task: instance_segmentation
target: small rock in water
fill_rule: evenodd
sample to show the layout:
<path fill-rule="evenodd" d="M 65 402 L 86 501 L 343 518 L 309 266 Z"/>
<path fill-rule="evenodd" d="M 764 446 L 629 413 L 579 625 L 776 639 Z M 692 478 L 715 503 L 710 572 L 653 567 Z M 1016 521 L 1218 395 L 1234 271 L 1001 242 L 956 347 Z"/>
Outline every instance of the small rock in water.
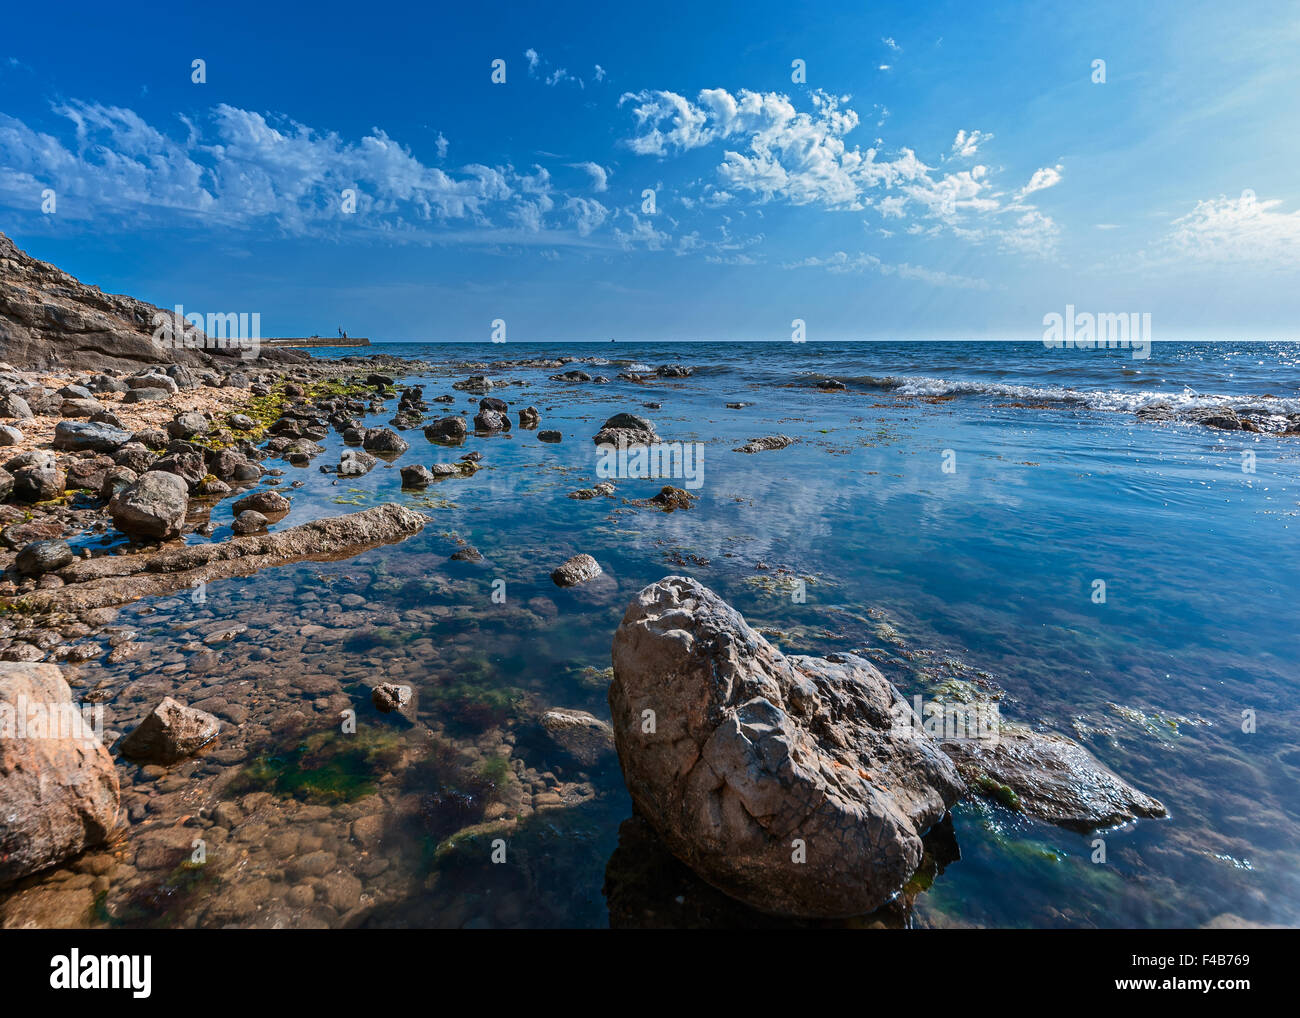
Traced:
<path fill-rule="evenodd" d="M 661 491 L 651 498 L 650 502 L 660 507 L 666 512 L 672 512 L 676 510 L 688 510 L 697 497 L 684 490 L 673 486 L 664 486 Z"/>
<path fill-rule="evenodd" d="M 653 423 L 644 417 L 628 413 L 619 413 L 608 418 L 594 437 L 594 442 L 598 445 L 630 446 L 655 444 L 659 441 Z"/>
<path fill-rule="evenodd" d="M 591 766 L 614 754 L 614 733 L 609 724 L 584 711 L 561 708 L 552 708 L 541 715 L 539 721 L 542 728 L 556 745 L 584 766 Z"/>
<path fill-rule="evenodd" d="M 119 749 L 123 756 L 141 762 L 169 765 L 191 755 L 211 742 L 219 734 L 221 722 L 213 715 L 181 704 L 170 697 L 165 697 L 141 723 L 120 742 Z"/>
<path fill-rule="evenodd" d="M 269 523 L 267 517 L 256 510 L 246 509 L 238 514 L 232 525 L 233 532 L 237 535 L 247 535 L 266 531 Z"/>
<path fill-rule="evenodd" d="M 538 427 L 540 423 L 540 414 L 536 407 L 529 406 L 520 410 L 518 414 L 520 427 L 526 429 L 534 429 Z"/>
<path fill-rule="evenodd" d="M 401 468 L 401 482 L 403 488 L 413 489 L 424 488 L 436 479 L 434 474 L 428 469 L 420 464 Z"/>
<path fill-rule="evenodd" d="M 392 430 L 387 428 L 374 428 L 366 430 L 362 445 L 367 451 L 385 454 L 398 454 L 409 449 L 409 444 Z"/>
<path fill-rule="evenodd" d="M 292 505 L 289 499 L 275 491 L 269 490 L 264 490 L 249 494 L 235 501 L 232 506 L 232 511 L 237 515 L 247 510 L 254 510 L 268 517 L 279 517 L 287 514 Z"/>
<path fill-rule="evenodd" d="M 474 429 L 479 432 L 497 432 L 510 430 L 510 421 L 508 416 L 504 413 L 489 409 L 480 411 L 474 418 Z"/>
<path fill-rule="evenodd" d="M 792 437 L 784 435 L 777 435 L 749 439 L 747 443 L 732 450 L 743 453 L 755 453 L 763 451 L 782 449 L 790 445 L 795 441 Z"/>
<path fill-rule="evenodd" d="M 551 578 L 559 587 L 572 587 L 588 581 L 601 573 L 601 567 L 591 555 L 583 553 L 573 556 L 551 573 Z"/>
<path fill-rule="evenodd" d="M 543 430 L 538 432 L 538 439 L 545 442 L 553 443 L 557 443 L 561 442 L 563 437 L 561 432 L 557 430 Z"/>
<path fill-rule="evenodd" d="M 362 450 L 351 448 L 346 448 L 341 451 L 337 472 L 341 476 L 361 476 L 369 472 L 377 463 L 376 457 Z"/>
<path fill-rule="evenodd" d="M 424 434 L 429 441 L 442 444 L 458 444 L 466 438 L 468 431 L 465 419 L 453 416 L 443 418 L 425 427 Z"/>
<path fill-rule="evenodd" d="M 612 482 L 607 481 L 599 483 L 588 489 L 579 489 L 568 494 L 569 498 L 580 500 L 590 500 L 599 497 L 612 497 L 616 491 L 615 486 Z"/>

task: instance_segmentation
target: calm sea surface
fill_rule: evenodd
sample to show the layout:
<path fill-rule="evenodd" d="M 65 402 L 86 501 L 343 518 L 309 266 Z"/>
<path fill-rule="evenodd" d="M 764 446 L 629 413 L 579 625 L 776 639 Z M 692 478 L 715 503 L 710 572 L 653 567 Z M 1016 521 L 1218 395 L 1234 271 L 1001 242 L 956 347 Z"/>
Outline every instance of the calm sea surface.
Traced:
<path fill-rule="evenodd" d="M 611 635 L 634 592 L 665 575 L 685 572 L 711 587 L 787 653 L 867 652 L 908 696 L 972 682 L 1001 696 L 1002 716 L 1075 736 L 1111 768 L 1167 805 L 1171 817 L 1104 832 L 1105 863 L 1094 862 L 1095 839 L 1034 822 L 983 802 L 961 803 L 953 813 L 959 855 L 914 902 L 915 925 L 1188 927 L 1227 917 L 1300 925 L 1300 440 L 1137 419 L 1135 409 L 1164 403 L 1177 413 L 1212 405 L 1282 414 L 1300 412 L 1300 348 L 1267 344 L 1158 344 L 1147 361 L 1123 351 L 1048 351 L 1039 344 L 507 344 L 377 345 L 369 349 L 446 365 L 402 380 L 438 397 L 470 373 L 488 373 L 513 411 L 531 404 L 565 439 L 552 445 L 517 427 L 511 436 L 470 437 L 459 451 L 430 446 L 418 429 L 403 433 L 412 449 L 360 479 L 321 474 L 343 446 L 335 434 L 309 469 L 282 466 L 295 506 L 281 526 L 393 500 L 424 509 L 435 521 L 418 537 L 338 563 L 309 563 L 212 586 L 202 624 L 247 624 L 203 680 L 206 695 L 270 674 L 264 693 L 281 716 L 309 684 L 363 701 L 366 687 L 387 677 L 416 687 L 420 719 L 447 753 L 470 752 L 483 782 L 467 781 L 460 766 L 331 757 L 283 741 L 269 721 L 243 762 L 205 765 L 214 801 L 264 788 L 283 801 L 323 803 L 337 813 L 343 844 L 362 800 L 387 823 L 381 865 L 356 863 L 370 925 L 609 925 L 605 871 L 631 807 L 616 764 L 577 773 L 533 736 L 532 719 L 548 706 L 583 708 L 605 718 Z M 703 482 L 693 508 L 668 514 L 622 502 L 652 496 L 664 481 L 619 479 L 616 498 L 579 501 L 565 496 L 598 480 L 592 436 L 606 417 L 625 410 L 649 416 L 665 441 L 703 442 Z M 501 788 L 523 781 L 540 806 L 525 822 L 517 866 L 479 866 L 437 849 L 448 834 L 503 813 Z M 122 613 L 161 661 L 192 654 L 175 599 Z M 398 466 L 451 460 L 479 450 L 485 470 L 417 493 L 400 491 Z M 548 572 L 576 552 L 592 553 L 613 582 L 591 594 L 555 588 Z M 610 377 L 608 385 L 551 381 L 557 370 L 467 365 L 559 355 L 609 360 L 567 366 Z M 129 715 L 132 681 L 162 682 L 159 672 L 131 663 L 104 666 Z M 672 362 L 695 368 L 691 378 L 625 382 L 616 374 Z M 799 440 L 784 450 L 745 455 L 731 450 L 752 437 L 781 433 Z M 294 883 L 298 851 L 261 871 L 275 895 Z M 299 774 L 323 760 L 341 787 L 321 791 Z M 392 729 L 412 759 L 428 733 Z M 430 417 L 473 410 L 464 391 L 450 408 L 431 403 Z M 480 551 L 482 563 L 449 560 L 461 541 Z M 825 376 L 845 381 L 850 392 L 818 391 Z M 177 923 L 203 906 L 196 900 L 167 915 Z M 790 597 L 795 578 L 806 581 L 806 602 Z M 118 913 L 121 921 L 152 921 L 147 911 Z M 367 423 L 386 425 L 396 400 Z M 231 866 L 223 884 L 252 878 Z"/>

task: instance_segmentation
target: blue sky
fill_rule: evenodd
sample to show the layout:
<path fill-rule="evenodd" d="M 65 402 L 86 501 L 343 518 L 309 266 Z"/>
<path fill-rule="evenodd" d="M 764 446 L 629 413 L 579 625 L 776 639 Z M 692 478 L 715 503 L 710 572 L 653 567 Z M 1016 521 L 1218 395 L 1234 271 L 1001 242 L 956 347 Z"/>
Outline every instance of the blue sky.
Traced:
<path fill-rule="evenodd" d="M 190 310 L 261 312 L 264 335 L 333 334 L 338 325 L 376 340 L 486 340 L 493 319 L 504 319 L 510 340 L 789 339 L 792 319 L 804 319 L 809 341 L 881 338 L 1039 338 L 1050 311 L 1151 312 L 1155 338 L 1300 338 L 1300 7 L 1292 3 L 1125 3 L 1082 5 L 920 3 L 607 5 L 567 6 L 316 4 L 308 15 L 267 4 L 224 3 L 182 13 L 174 5 L 11 7 L 0 47 L 0 228 L 28 250 L 103 288 Z M 206 82 L 193 83 L 192 60 L 205 60 Z M 505 83 L 491 82 L 493 60 L 505 60 Z M 792 81 L 794 60 L 804 60 L 807 81 Z M 42 212 L 44 192 L 54 191 L 54 213 Z"/>

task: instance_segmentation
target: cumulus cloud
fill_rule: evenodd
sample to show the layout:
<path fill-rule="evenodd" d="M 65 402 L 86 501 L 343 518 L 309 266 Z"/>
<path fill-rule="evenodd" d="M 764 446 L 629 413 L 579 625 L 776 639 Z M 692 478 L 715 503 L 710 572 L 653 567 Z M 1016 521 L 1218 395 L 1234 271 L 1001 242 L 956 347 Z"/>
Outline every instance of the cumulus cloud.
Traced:
<path fill-rule="evenodd" d="M 528 70 L 530 75 L 535 74 L 540 62 L 540 57 L 537 51 L 530 47 L 524 51 L 524 55 L 528 62 Z"/>
<path fill-rule="evenodd" d="M 598 201 L 582 197 L 572 197 L 567 202 L 565 208 L 571 215 L 575 227 L 580 237 L 586 237 L 603 224 L 608 216 L 608 209 Z"/>
<path fill-rule="evenodd" d="M 1060 232 L 1043 224 L 1051 220 L 1006 224 L 1010 215 L 1037 212 L 1019 200 L 1060 181 L 1060 167 L 1038 171 L 1012 204 L 994 187 L 988 167 L 982 164 L 959 172 L 943 172 L 925 162 L 908 146 L 886 156 L 880 141 L 864 149 L 846 139 L 860 124 L 859 115 L 841 98 L 818 91 L 810 95 L 811 110 L 800 110 L 785 94 L 705 89 L 693 100 L 667 90 L 624 93 L 619 105 L 630 109 L 636 127 L 624 143 L 636 154 L 666 158 L 716 145 L 722 152 L 716 171 L 718 185 L 729 194 L 748 194 L 761 204 L 777 200 L 794 205 L 815 204 L 838 210 L 860 210 L 874 206 L 885 219 L 921 218 L 928 221 L 921 233 L 939 225 L 974 240 L 997 239 L 1008 250 L 1043 252 Z M 955 156 L 972 157 L 993 135 L 962 129 L 949 150 Z M 1023 239 L 1031 231 L 1041 243 L 1032 246 Z"/>

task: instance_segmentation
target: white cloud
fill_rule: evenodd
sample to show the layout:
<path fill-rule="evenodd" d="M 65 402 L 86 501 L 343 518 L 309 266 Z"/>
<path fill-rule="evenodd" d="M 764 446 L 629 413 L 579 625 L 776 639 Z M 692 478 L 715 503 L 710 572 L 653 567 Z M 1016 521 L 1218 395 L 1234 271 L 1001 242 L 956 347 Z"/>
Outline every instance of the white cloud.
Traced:
<path fill-rule="evenodd" d="M 811 257 L 782 266 L 787 269 L 810 268 L 822 268 L 829 272 L 837 274 L 858 274 L 869 272 L 927 283 L 934 286 L 963 289 L 988 290 L 990 285 L 984 280 L 930 269 L 908 263 L 890 264 L 874 255 L 861 252 L 852 257 L 843 251 L 838 251 L 827 257 Z"/>
<path fill-rule="evenodd" d="M 46 186 L 58 192 L 60 216 L 126 227 L 189 222 L 207 227 L 244 228 L 297 236 L 336 235 L 345 228 L 352 236 L 381 235 L 391 239 L 422 240 L 473 239 L 466 229 L 499 243 L 549 229 L 556 234 L 551 244 L 575 243 L 604 221 L 595 208 L 581 207 L 573 226 L 586 232 L 566 235 L 547 221 L 568 196 L 554 197 L 549 171 L 537 165 L 527 174 L 505 167 L 471 164 L 448 170 L 425 164 L 379 128 L 353 141 L 293 121 L 221 104 L 199 123 L 181 117 L 185 135 L 178 140 L 152 126 L 130 109 L 69 101 L 53 108 L 69 125 L 68 140 L 34 131 L 18 120 L 0 113 L 0 203 L 24 208 Z M 343 191 L 356 193 L 356 214 L 343 211 Z M 438 157 L 446 155 L 446 139 L 438 135 Z"/>
<path fill-rule="evenodd" d="M 966 158 L 973 157 L 976 153 L 978 148 L 992 139 L 995 135 L 975 130 L 968 132 L 963 129 L 958 131 L 951 148 L 951 152 L 955 157 Z"/>
<path fill-rule="evenodd" d="M 631 220 L 631 227 L 627 231 L 615 226 L 614 233 L 616 241 L 627 251 L 640 246 L 653 250 L 662 250 L 671 240 L 671 235 L 655 228 L 649 219 L 642 219 L 634 213 L 625 213 L 625 217 Z"/>
<path fill-rule="evenodd" d="M 1035 171 L 1027 185 L 1018 192 L 1018 198 L 1022 198 L 1032 193 L 1052 187 L 1059 183 L 1062 178 L 1062 167 L 1059 163 L 1056 167 L 1041 168 Z"/>
<path fill-rule="evenodd" d="M 594 70 L 594 77 L 595 81 L 600 82 L 604 80 L 606 76 L 606 70 L 600 65 L 596 63 Z"/>
<path fill-rule="evenodd" d="M 891 157 L 883 156 L 881 142 L 864 149 L 845 140 L 859 125 L 859 115 L 845 104 L 848 98 L 813 92 L 810 111 L 799 111 L 787 95 L 705 88 L 693 101 L 669 90 L 625 93 L 619 106 L 630 106 L 636 128 L 624 143 L 635 153 L 663 158 L 715 145 L 723 151 L 715 174 L 729 195 L 748 194 L 761 204 L 776 200 L 795 205 L 817 204 L 830 209 L 860 210 L 874 205 L 885 219 L 902 219 L 915 215 L 926 221 L 918 233 L 936 234 L 940 227 L 978 243 L 994 239 L 1007 250 L 1040 253 L 1049 250 L 1060 230 L 1020 198 L 1060 182 L 1060 167 L 1039 171 L 1011 204 L 993 185 L 988 167 L 981 164 L 956 173 L 944 173 L 922 161 L 912 148 L 902 147 Z M 959 130 L 949 151 L 968 158 L 993 138 L 989 133 Z M 1029 219 L 1005 225 L 1005 216 L 1031 214 Z"/>
<path fill-rule="evenodd" d="M 589 174 L 592 179 L 593 190 L 598 193 L 608 191 L 608 173 L 606 169 L 595 162 L 589 161 L 585 162 L 569 164 L 570 168 L 580 169 Z"/>
<path fill-rule="evenodd" d="M 582 197 L 571 197 L 564 208 L 570 213 L 579 236 L 586 237 L 603 224 L 608 216 L 608 209 L 598 201 Z"/>
<path fill-rule="evenodd" d="M 881 42 L 894 52 L 901 52 L 901 48 L 897 42 L 891 37 L 882 37 Z"/>
<path fill-rule="evenodd" d="M 1198 201 L 1192 211 L 1174 220 L 1172 230 L 1162 243 L 1163 250 L 1175 256 L 1206 262 L 1259 265 L 1273 262 L 1277 268 L 1293 271 L 1300 266 L 1300 210 L 1289 212 L 1280 211 L 1281 199 L 1261 200 L 1248 191 L 1235 198 L 1223 197 Z"/>
<path fill-rule="evenodd" d="M 524 55 L 528 62 L 528 70 L 530 75 L 535 74 L 540 62 L 540 57 L 537 51 L 531 47 L 524 51 Z"/>

